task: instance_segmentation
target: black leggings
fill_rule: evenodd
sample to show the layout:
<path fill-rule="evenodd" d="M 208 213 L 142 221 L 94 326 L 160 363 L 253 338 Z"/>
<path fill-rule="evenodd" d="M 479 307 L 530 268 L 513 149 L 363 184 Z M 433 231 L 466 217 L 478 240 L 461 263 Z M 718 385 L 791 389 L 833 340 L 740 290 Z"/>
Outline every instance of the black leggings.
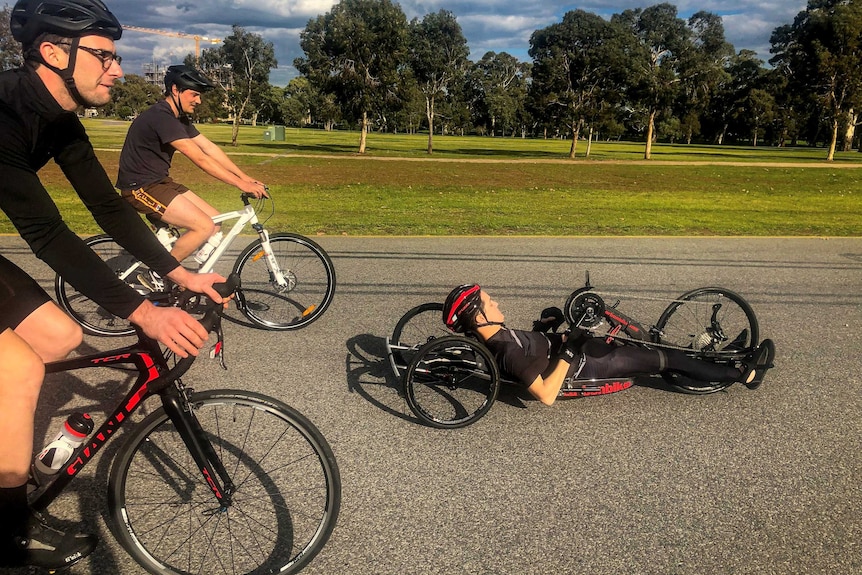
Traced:
<path fill-rule="evenodd" d="M 699 381 L 712 382 L 730 382 L 737 381 L 741 374 L 740 370 L 732 366 L 717 364 L 693 358 L 678 350 L 669 350 L 647 349 L 628 345 L 618 346 L 606 343 L 599 339 L 589 339 L 582 348 L 585 358 L 585 362 L 578 379 L 596 379 L 655 375 L 665 371 L 677 372 Z"/>

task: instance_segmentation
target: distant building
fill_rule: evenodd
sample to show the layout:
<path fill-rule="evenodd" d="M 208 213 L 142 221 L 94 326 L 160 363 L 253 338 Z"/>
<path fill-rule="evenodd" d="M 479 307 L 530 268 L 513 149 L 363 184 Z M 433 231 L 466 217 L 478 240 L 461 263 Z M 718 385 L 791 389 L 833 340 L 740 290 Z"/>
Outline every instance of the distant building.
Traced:
<path fill-rule="evenodd" d="M 158 86 L 162 88 L 164 84 L 164 77 L 167 71 L 167 66 L 154 63 L 145 63 L 143 66 L 143 76 L 148 83 Z"/>

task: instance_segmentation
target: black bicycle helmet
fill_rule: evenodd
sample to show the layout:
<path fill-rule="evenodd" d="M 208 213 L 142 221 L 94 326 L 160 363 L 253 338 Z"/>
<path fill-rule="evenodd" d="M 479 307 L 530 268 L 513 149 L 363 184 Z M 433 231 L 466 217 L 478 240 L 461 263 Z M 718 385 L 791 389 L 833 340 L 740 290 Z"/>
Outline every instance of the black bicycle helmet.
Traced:
<path fill-rule="evenodd" d="M 182 65 L 173 65 L 168 68 L 164 80 L 166 92 L 170 93 L 172 86 L 176 85 L 180 91 L 190 89 L 202 93 L 214 88 L 215 84 L 208 78 L 192 66 Z"/>
<path fill-rule="evenodd" d="M 470 323 L 478 312 L 482 310 L 481 293 L 481 289 L 479 285 L 475 284 L 466 284 L 458 287 L 451 291 L 446 300 L 443 307 L 442 317 L 443 321 L 448 328 L 457 333 L 463 333 L 468 327 L 466 324 Z"/>
<path fill-rule="evenodd" d="M 108 37 L 116 41 L 120 39 L 122 34 L 122 27 L 117 19 L 100 0 L 18 0 L 12 10 L 10 20 L 10 29 L 14 39 L 26 47 L 33 43 L 41 34 L 48 33 L 67 38 L 77 38 L 92 34 Z"/>

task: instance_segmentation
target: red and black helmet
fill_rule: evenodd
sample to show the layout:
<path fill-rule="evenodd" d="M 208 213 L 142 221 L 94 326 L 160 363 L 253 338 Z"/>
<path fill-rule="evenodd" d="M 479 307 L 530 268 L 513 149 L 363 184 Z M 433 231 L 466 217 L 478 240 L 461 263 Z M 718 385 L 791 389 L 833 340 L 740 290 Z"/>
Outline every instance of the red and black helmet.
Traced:
<path fill-rule="evenodd" d="M 118 41 L 122 34 L 122 27 L 117 19 L 100 0 L 18 0 L 12 10 L 10 20 L 10 30 L 15 40 L 27 46 L 33 43 L 41 34 L 48 33 L 67 38 L 77 38 L 92 34 L 104 36 Z"/>
<path fill-rule="evenodd" d="M 475 317 L 478 312 L 482 310 L 481 289 L 479 285 L 475 284 L 466 284 L 458 287 L 451 291 L 446 300 L 443 307 L 443 321 L 448 328 L 457 333 L 463 333 Z"/>

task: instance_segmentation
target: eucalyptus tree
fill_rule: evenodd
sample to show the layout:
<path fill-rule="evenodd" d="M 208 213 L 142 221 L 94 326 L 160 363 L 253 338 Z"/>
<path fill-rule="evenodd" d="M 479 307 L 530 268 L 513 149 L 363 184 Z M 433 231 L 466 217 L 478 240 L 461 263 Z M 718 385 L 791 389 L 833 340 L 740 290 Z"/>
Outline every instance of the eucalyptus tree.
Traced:
<path fill-rule="evenodd" d="M 771 37 L 773 58 L 769 61 L 788 75 L 790 87 L 808 92 L 819 102 L 826 114 L 829 123 L 830 135 L 826 161 L 833 161 L 841 123 L 855 122 L 854 110 L 858 110 L 862 102 L 862 0 L 809 0 L 807 8 L 797 14 L 792 25 L 777 28 Z"/>
<path fill-rule="evenodd" d="M 531 35 L 529 53 L 532 60 L 532 79 L 530 87 L 530 100 L 535 116 L 541 117 L 543 122 L 565 128 L 571 136 L 570 157 L 574 159 L 581 130 L 589 118 L 595 119 L 606 105 L 619 95 L 620 77 L 625 75 L 627 64 L 625 60 L 624 38 L 619 27 L 595 14 L 576 9 L 565 14 L 561 22 L 536 31 Z"/>
<path fill-rule="evenodd" d="M 725 38 L 723 22 L 721 17 L 711 12 L 699 11 L 689 18 L 687 24 L 691 33 L 692 49 L 680 54 L 680 75 L 681 93 L 676 105 L 686 141 L 690 143 L 696 133 L 700 130 L 701 120 L 710 105 L 710 101 L 721 87 L 731 80 L 726 68 L 734 55 L 734 48 Z"/>
<path fill-rule="evenodd" d="M 480 123 L 485 124 L 493 137 L 499 128 L 504 135 L 507 130 L 514 132 L 517 128 L 520 107 L 525 106 L 526 94 L 530 73 L 530 64 L 521 62 L 506 52 L 497 53 L 489 50 L 469 71 L 469 82 L 473 98 L 473 111 Z"/>
<path fill-rule="evenodd" d="M 231 34 L 216 48 L 206 50 L 201 54 L 198 64 L 219 86 L 225 92 L 228 110 L 233 118 L 232 145 L 236 147 L 240 123 L 243 119 L 251 116 L 270 87 L 269 80 L 269 71 L 277 66 L 273 44 L 264 40 L 260 35 L 249 32 L 240 26 L 234 25 Z M 187 63 L 195 63 L 187 58 Z"/>
<path fill-rule="evenodd" d="M 630 53 L 632 60 L 628 94 L 630 105 L 640 107 L 646 117 L 646 144 L 644 158 L 650 160 L 657 116 L 660 112 L 671 108 L 679 93 L 682 57 L 686 52 L 693 49 L 690 30 L 685 21 L 677 16 L 677 8 L 667 2 L 646 8 L 631 9 L 612 16 L 610 21 L 625 28 L 635 39 L 635 48 Z"/>
<path fill-rule="evenodd" d="M 468 62 L 469 48 L 460 26 L 452 12 L 442 10 L 426 15 L 421 21 L 417 18 L 411 21 L 409 28 L 409 63 L 418 86 L 425 100 L 425 114 L 429 129 L 427 150 L 428 154 L 433 154 L 433 140 L 437 100 L 447 95 L 460 75 L 465 73 Z"/>
<path fill-rule="evenodd" d="M 365 154 L 370 117 L 383 117 L 398 105 L 398 91 L 403 69 L 407 62 L 407 20 L 400 6 L 388 0 L 342 0 L 327 13 L 310 20 L 300 35 L 300 44 L 306 56 L 295 59 L 294 65 L 320 92 L 332 94 L 347 116 L 360 122 L 359 152 Z"/>

